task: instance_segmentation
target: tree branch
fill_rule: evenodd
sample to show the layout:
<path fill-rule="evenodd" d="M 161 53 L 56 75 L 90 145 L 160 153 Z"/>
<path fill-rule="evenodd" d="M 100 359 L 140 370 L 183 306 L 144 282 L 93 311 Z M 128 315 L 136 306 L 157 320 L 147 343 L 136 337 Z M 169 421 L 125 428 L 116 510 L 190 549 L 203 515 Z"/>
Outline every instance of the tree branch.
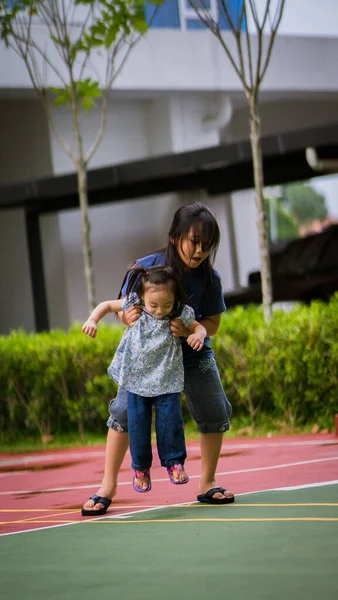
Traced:
<path fill-rule="evenodd" d="M 108 104 L 109 96 L 109 92 L 114 82 L 123 68 L 125 63 L 127 60 L 132 49 L 141 38 L 141 35 L 132 40 L 118 68 L 115 71 L 114 66 L 116 58 L 121 48 L 126 43 L 124 35 L 122 35 L 112 51 L 111 56 L 107 58 L 106 73 L 106 77 L 102 102 L 101 121 L 98 133 L 94 142 L 87 154 L 85 161 L 87 165 L 101 141 L 104 133 L 106 123 Z"/>
<path fill-rule="evenodd" d="M 242 5 L 243 16 L 245 23 L 246 39 L 247 49 L 249 68 L 250 87 L 252 90 L 254 85 L 253 76 L 253 65 L 252 60 L 251 41 L 250 36 L 247 25 L 247 17 L 246 4 L 244 1 Z"/>
<path fill-rule="evenodd" d="M 281 21 L 285 4 L 285 0 L 279 0 L 277 8 L 275 14 L 274 21 L 275 23 L 271 29 L 271 31 L 269 43 L 262 72 L 259 73 L 258 86 L 264 78 L 267 69 L 269 64 L 276 35 Z"/>
<path fill-rule="evenodd" d="M 47 119 L 49 123 L 53 133 L 75 166 L 77 162 L 74 154 L 70 146 L 66 142 L 63 137 L 60 133 L 54 121 L 54 120 L 48 99 L 48 97 L 45 90 L 39 88 L 39 94 L 42 100 L 44 108 L 46 113 Z"/>
<path fill-rule="evenodd" d="M 218 24 L 214 20 L 208 12 L 206 18 L 194 2 L 197 0 L 190 0 L 188 1 L 199 18 L 214 35 L 218 39 L 227 55 L 228 58 L 232 66 L 237 74 L 243 85 L 245 90 L 248 91 L 248 87 L 245 76 L 243 57 L 241 52 L 239 52 L 239 58 L 240 66 L 237 65 L 227 45 L 224 40 Z M 225 13 L 225 17 L 228 19 L 231 31 L 235 38 L 237 43 L 237 48 L 239 48 L 238 41 L 238 32 L 232 20 L 224 0 L 220 0 Z"/>

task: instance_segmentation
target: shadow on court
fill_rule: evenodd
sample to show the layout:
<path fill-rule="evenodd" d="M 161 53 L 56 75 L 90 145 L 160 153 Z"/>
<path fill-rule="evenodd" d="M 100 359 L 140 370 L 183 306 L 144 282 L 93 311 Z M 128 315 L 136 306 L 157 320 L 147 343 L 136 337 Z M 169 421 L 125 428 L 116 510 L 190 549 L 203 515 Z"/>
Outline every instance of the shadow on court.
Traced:
<path fill-rule="evenodd" d="M 122 600 L 199 600 L 224 598 L 259 600 L 266 599 L 333 600 L 338 598 L 337 558 L 338 554 L 338 484 L 239 495 L 235 504 L 226 506 L 213 506 L 194 504 L 180 505 L 128 514 L 121 517 L 107 516 L 100 519 L 88 520 L 53 529 L 43 529 L 5 537 L 0 539 L 0 562 L 1 598 L 5 600 L 20 598 L 31 600 L 55 599 L 86 600 L 118 598 Z"/>

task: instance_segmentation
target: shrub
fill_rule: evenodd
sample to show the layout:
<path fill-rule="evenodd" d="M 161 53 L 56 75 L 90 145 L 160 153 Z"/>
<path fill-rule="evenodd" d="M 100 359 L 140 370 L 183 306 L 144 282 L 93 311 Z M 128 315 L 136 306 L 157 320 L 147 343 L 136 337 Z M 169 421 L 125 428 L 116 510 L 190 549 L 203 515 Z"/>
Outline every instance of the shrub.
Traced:
<path fill-rule="evenodd" d="M 84 336 L 78 323 L 67 332 L 58 330 L 39 334 L 26 334 L 22 331 L 14 331 L 8 337 L 0 336 L 0 399 L 1 407 L 0 418 L 3 423 L 2 431 L 6 431 L 7 438 L 12 439 L 23 431 L 34 433 L 38 432 L 42 437 L 76 428 L 82 436 L 85 431 L 104 431 L 108 403 L 115 394 L 117 387 L 107 374 L 107 368 L 123 333 L 121 327 L 100 326 L 98 337 L 94 341 Z"/>
<path fill-rule="evenodd" d="M 262 414 L 297 425 L 316 422 L 322 427 L 332 427 L 333 415 L 338 412 L 337 384 L 338 380 L 338 294 L 327 304 L 315 302 L 310 306 L 296 306 L 291 312 L 275 311 L 271 323 L 265 324 L 261 308 L 255 307 L 238 307 L 224 314 L 219 331 L 212 341 L 224 388 L 233 406 L 235 418 L 249 416 L 253 425 Z M 107 374 L 107 369 L 124 330 L 118 325 L 100 325 L 97 338 L 92 340 L 82 334 L 80 324 L 75 324 L 66 332 L 59 330 L 38 334 L 27 334 L 23 331 L 14 331 L 8 336 L 0 336 L 0 427 L 10 441 L 25 433 L 44 436 L 77 430 L 82 437 L 85 432 L 104 432 L 108 403 L 116 393 L 116 385 Z M 185 422 L 189 419 L 184 397 L 182 401 Z"/>
<path fill-rule="evenodd" d="M 281 418 L 293 425 L 318 422 L 322 427 L 333 427 L 333 414 L 338 412 L 337 382 L 338 374 L 338 323 L 337 318 L 338 294 L 331 299 L 330 303 L 315 302 L 310 306 L 297 305 L 290 313 L 279 310 L 275 311 L 270 325 L 264 324 L 262 309 L 255 307 L 237 307 L 224 315 L 220 329 L 214 339 L 213 345 L 220 369 L 224 387 L 234 407 L 234 415 L 244 411 L 250 415 L 253 423 L 257 414 L 263 412 L 268 413 L 276 418 Z"/>

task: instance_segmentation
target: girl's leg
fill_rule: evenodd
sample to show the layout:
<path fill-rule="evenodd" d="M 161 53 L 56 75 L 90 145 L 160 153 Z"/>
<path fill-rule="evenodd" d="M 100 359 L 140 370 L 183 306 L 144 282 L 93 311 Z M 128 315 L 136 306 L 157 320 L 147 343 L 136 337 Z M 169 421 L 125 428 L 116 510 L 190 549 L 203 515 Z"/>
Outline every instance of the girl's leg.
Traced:
<path fill-rule="evenodd" d="M 219 457 L 221 450 L 223 437 L 223 433 L 209 433 L 205 434 L 201 433 L 200 437 L 201 457 L 201 466 L 200 489 L 202 494 L 206 493 L 208 490 L 216 487 L 215 476 Z M 232 492 L 227 492 L 224 494 L 217 492 L 212 496 L 215 498 L 222 499 L 225 497 L 233 496 Z"/>
<path fill-rule="evenodd" d="M 110 499 L 114 497 L 116 493 L 118 474 L 129 445 L 127 414 L 127 393 L 124 389 L 119 388 L 116 398 L 111 401 L 109 408 L 110 415 L 107 424 L 109 427 L 107 436 L 105 460 L 104 475 L 101 485 L 96 494 L 96 495 Z M 104 506 L 99 502 L 94 507 L 94 501 L 90 499 L 84 504 L 83 508 L 87 510 L 100 510 Z"/>
<path fill-rule="evenodd" d="M 107 436 L 105 460 L 104 473 L 103 479 L 101 485 L 96 493 L 96 495 L 110 499 L 114 497 L 116 493 L 118 474 L 129 445 L 129 436 L 127 432 L 123 433 L 120 433 L 109 427 Z M 101 503 L 94 504 L 94 500 L 90 499 L 82 506 L 85 510 L 98 510 L 104 507 Z"/>
<path fill-rule="evenodd" d="M 140 396 L 132 393 L 128 393 L 128 426 L 130 446 L 130 450 L 132 462 L 132 468 L 136 471 L 144 472 L 151 468 L 152 460 L 151 431 L 152 413 L 152 409 L 153 399 Z M 141 490 L 148 490 L 150 483 L 150 475 L 142 476 L 138 477 L 135 473 L 133 481 L 135 487 Z"/>
<path fill-rule="evenodd" d="M 186 451 L 183 422 L 181 413 L 180 400 L 180 394 L 165 394 L 156 398 L 155 404 L 156 410 L 156 433 L 158 453 L 161 461 L 161 465 L 167 468 L 177 465 L 184 465 L 186 457 Z M 171 473 L 171 477 L 174 481 L 186 481 L 188 478 L 185 470 L 174 470 Z"/>
<path fill-rule="evenodd" d="M 215 479 L 218 460 L 222 445 L 223 433 L 229 429 L 232 409 L 230 404 L 225 395 L 215 359 L 212 356 L 185 364 L 185 393 L 190 413 L 196 422 L 201 433 L 200 441 L 201 451 L 201 467 L 200 490 L 202 494 L 217 486 Z M 234 497 L 232 492 L 226 491 L 225 493 L 215 492 L 212 498 L 221 500 L 225 498 Z"/>

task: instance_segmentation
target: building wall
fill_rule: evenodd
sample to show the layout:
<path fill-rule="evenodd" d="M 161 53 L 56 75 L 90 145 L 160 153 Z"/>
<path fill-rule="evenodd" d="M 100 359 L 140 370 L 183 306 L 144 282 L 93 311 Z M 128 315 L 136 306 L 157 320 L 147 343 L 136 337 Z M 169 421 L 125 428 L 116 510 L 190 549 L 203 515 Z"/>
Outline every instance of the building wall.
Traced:
<path fill-rule="evenodd" d="M 89 164 L 90 169 L 121 163 L 147 157 L 149 155 L 147 135 L 146 113 L 147 105 L 146 101 L 138 101 L 128 100 L 127 102 L 112 100 L 109 105 L 104 133 L 100 144 Z M 83 133 L 83 139 L 85 154 L 89 151 L 95 141 L 100 127 L 101 111 L 101 103 L 88 114 L 83 114 L 81 120 L 81 129 Z M 77 156 L 75 140 L 73 132 L 71 113 L 67 107 L 61 107 L 54 111 L 54 119 L 58 130 L 67 144 L 73 148 L 75 157 Z M 55 136 L 51 133 L 51 144 L 53 171 L 55 176 L 75 171 L 75 167 Z"/>
<path fill-rule="evenodd" d="M 166 244 L 168 231 L 173 215 L 178 207 L 193 200 L 200 199 L 220 212 L 219 216 L 221 228 L 226 231 L 226 209 L 219 209 L 214 200 L 210 199 L 201 191 L 200 195 L 180 193 L 122 202 L 90 208 L 91 234 L 96 285 L 97 301 L 117 297 L 127 266 L 137 258 Z M 207 106 L 204 99 L 176 96 L 148 101 L 113 101 L 110 106 L 105 135 L 90 166 L 102 166 L 162 153 L 185 150 L 217 143 L 219 132 L 209 127 L 205 131 L 201 125 Z M 79 209 L 64 212 L 57 216 L 59 236 L 50 235 L 51 217 L 41 219 L 43 235 L 47 294 L 50 299 L 61 296 L 62 302 L 49 302 L 51 326 L 63 326 L 64 321 L 84 320 L 88 313 L 81 244 L 81 226 Z M 73 171 L 72 164 L 56 139 L 52 139 L 51 144 L 55 174 Z M 86 117 L 84 132 L 84 141 L 86 148 L 92 143 L 99 116 L 94 112 Z M 228 255 L 230 251 L 224 238 L 218 265 L 225 276 L 227 287 L 231 287 L 232 276 L 226 267 L 229 262 Z M 65 110 L 59 112 L 57 122 L 59 129 L 69 143 L 71 132 L 69 116 Z M 64 267 L 65 278 L 61 279 L 60 264 L 55 258 L 55 247 Z M 189 115 L 189 108 L 193 104 L 194 110 Z"/>
<path fill-rule="evenodd" d="M 294 0 L 290 1 L 286 0 L 282 19 L 279 30 L 279 34 L 291 36 L 310 37 L 337 37 L 338 7 L 336 0 L 306 0 Z M 266 0 L 255 0 L 255 4 L 259 16 L 261 19 L 266 6 Z M 248 25 L 249 31 L 255 31 L 254 23 L 249 12 Z M 272 1 L 271 5 L 273 10 L 277 3 Z"/>
<path fill-rule="evenodd" d="M 242 90 L 240 81 L 218 40 L 209 31 L 188 31 L 160 29 L 153 29 L 137 44 L 114 83 L 114 89 L 123 92 L 152 93 L 186 91 L 210 92 L 221 91 L 225 92 Z M 263 88 L 269 90 L 309 91 L 338 90 L 338 74 L 334 64 L 338 49 L 338 37 L 324 37 L 279 35 L 276 39 L 271 61 L 263 83 Z M 0 44 L 0 74 L 1 88 L 16 89 L 28 89 L 32 88 L 25 66 L 18 56 Z M 39 29 L 34 32 L 34 36 L 48 51 L 65 80 L 68 81 L 67 73 L 45 34 Z M 86 70 L 85 75 L 99 81 L 103 86 L 105 69 L 105 62 L 101 56 L 92 56 L 92 67 Z M 45 68 L 45 86 L 60 86 L 61 82 L 51 69 Z M 224 32 L 224 38 L 235 57 L 237 55 L 235 42 L 230 32 Z M 253 53 L 256 43 L 253 38 Z"/>
<path fill-rule="evenodd" d="M 279 100 L 277 95 L 269 102 L 265 100 L 263 95 L 259 108 L 260 115 L 261 135 L 266 136 L 278 133 L 289 132 L 338 122 L 338 110 L 337 98 L 330 100 L 330 95 L 326 99 L 309 94 L 305 98 L 302 96 L 293 100 L 289 98 L 283 99 L 283 94 Z M 223 143 L 228 143 L 237 139 L 247 138 L 249 134 L 249 118 L 247 105 L 234 110 L 233 118 L 229 124 L 223 128 L 221 135 L 221 139 Z"/>
<path fill-rule="evenodd" d="M 0 185 L 4 185 L 52 175 L 52 169 L 48 127 L 41 107 L 35 100 L 0 100 Z M 20 210 L 12 211 L 0 211 L 0 287 L 0 332 L 6 333 L 15 328 L 22 327 L 28 330 L 34 329 L 34 320 L 33 305 L 26 237 L 24 212 Z"/>
<path fill-rule="evenodd" d="M 179 4 L 174 0 L 166 0 L 161 17 L 147 36 L 137 45 L 116 82 L 102 141 L 88 168 L 111 165 L 136 159 L 199 148 L 248 136 L 248 121 L 245 100 L 239 80 L 220 46 L 210 33 L 201 30 L 188 14 L 178 12 Z M 192 194 L 180 193 L 117 203 L 90 209 L 94 265 L 98 300 L 117 295 L 126 267 L 137 257 L 164 244 L 173 213 L 182 204 L 197 199 L 209 205 L 216 213 L 222 231 L 222 240 L 216 264 L 226 290 L 246 284 L 249 271 L 259 268 L 259 260 L 254 199 L 252 191 L 210 198 L 202 191 Z M 338 81 L 336 58 L 338 51 L 338 3 L 334 0 L 296 0 L 287 4 L 261 96 L 261 117 L 263 134 L 333 122 L 337 119 L 336 100 Z M 74 172 L 74 165 L 49 130 L 38 102 L 30 99 L 31 84 L 21 61 L 1 44 L 0 52 L 0 184 Z M 40 219 L 49 314 L 51 327 L 66 327 L 75 320 L 83 320 L 88 314 L 81 250 L 81 231 L 79 209 L 59 214 L 44 216 Z M 34 322 L 23 212 L 0 212 L 0 278 L 6 283 L 0 287 L 0 331 L 7 332 L 13 327 L 21 326 L 33 331 Z M 87 150 L 94 141 L 99 121 L 99 110 L 94 110 L 86 117 L 83 138 Z M 63 107 L 55 113 L 57 125 L 67 142 L 71 144 L 72 124 L 68 111 Z M 47 68 L 45 75 L 45 85 L 60 85 Z M 101 59 L 93 60 L 96 71 L 102 74 L 104 66 Z M 45 39 L 45 33 L 40 28 L 35 39 Z M 230 34 L 224 30 L 225 39 L 232 45 Z"/>
<path fill-rule="evenodd" d="M 1 282 L 0 289 L 0 333 L 9 333 L 12 329 L 23 328 L 29 331 L 34 329 L 34 319 L 32 293 L 30 278 L 28 255 L 28 251 L 26 241 L 25 224 L 23 211 L 16 210 L 14 211 L 2 211 L 0 214 L 0 278 Z"/>
<path fill-rule="evenodd" d="M 52 175 L 53 171 L 51 161 L 49 131 L 42 105 L 34 99 L 0 99 L 0 186 L 16 182 Z"/>

